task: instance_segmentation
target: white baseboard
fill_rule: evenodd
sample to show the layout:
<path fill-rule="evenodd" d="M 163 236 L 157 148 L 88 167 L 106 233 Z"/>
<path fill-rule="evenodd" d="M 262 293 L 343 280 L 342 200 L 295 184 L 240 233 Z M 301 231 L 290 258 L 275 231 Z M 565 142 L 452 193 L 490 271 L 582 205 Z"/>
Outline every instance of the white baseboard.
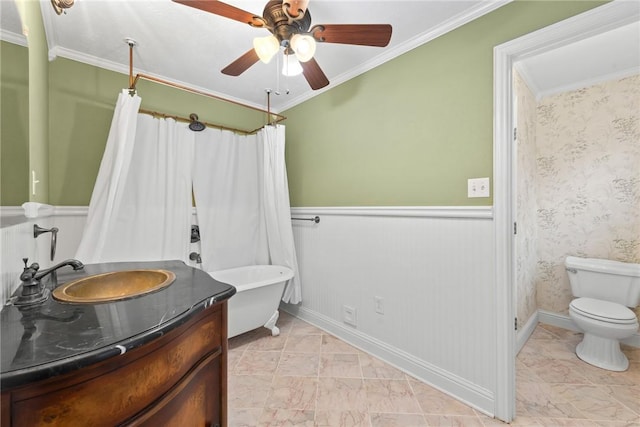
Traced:
<path fill-rule="evenodd" d="M 518 354 L 523 347 L 526 343 L 534 331 L 536 327 L 539 322 L 539 315 L 537 310 L 527 321 L 523 326 L 518 328 L 516 339 L 516 350 L 515 354 Z"/>
<path fill-rule="evenodd" d="M 378 358 L 425 383 L 445 393 L 487 415 L 493 417 L 493 413 L 489 412 L 486 408 L 494 408 L 495 400 L 493 392 L 478 386 L 464 379 L 392 346 L 321 314 L 303 307 L 281 303 L 280 308 L 284 311 L 334 335 L 357 348 Z"/>
<path fill-rule="evenodd" d="M 565 329 L 578 332 L 582 332 L 575 324 L 571 318 L 567 315 L 562 314 L 539 309 L 538 312 L 538 316 L 539 322 Z M 636 332 L 632 337 L 621 341 L 624 344 L 635 347 L 640 348 L 640 333 Z"/>

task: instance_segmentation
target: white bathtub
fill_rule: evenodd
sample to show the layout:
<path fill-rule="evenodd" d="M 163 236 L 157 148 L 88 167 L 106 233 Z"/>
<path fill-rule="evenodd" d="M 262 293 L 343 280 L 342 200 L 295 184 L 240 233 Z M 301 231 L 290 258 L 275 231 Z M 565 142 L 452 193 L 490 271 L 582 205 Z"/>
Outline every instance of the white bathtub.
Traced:
<path fill-rule="evenodd" d="M 286 281 L 293 277 L 293 271 L 287 267 L 272 265 L 254 265 L 218 271 L 208 273 L 216 280 L 236 287 L 237 293 L 228 300 L 228 337 L 230 338 L 263 326 L 271 330 L 273 336 L 280 334 L 276 324 L 279 314 L 278 309 Z"/>

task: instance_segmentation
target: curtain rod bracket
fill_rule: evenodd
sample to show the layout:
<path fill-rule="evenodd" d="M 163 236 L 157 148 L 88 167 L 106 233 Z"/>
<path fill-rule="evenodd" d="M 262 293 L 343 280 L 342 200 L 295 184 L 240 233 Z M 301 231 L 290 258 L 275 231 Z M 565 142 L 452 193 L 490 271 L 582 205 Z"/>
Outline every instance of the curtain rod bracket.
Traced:
<path fill-rule="evenodd" d="M 267 125 L 271 125 L 272 123 L 271 113 L 270 106 L 270 98 L 272 91 L 270 88 L 266 88 L 265 91 L 267 95 Z"/>
<path fill-rule="evenodd" d="M 132 90 L 135 91 L 135 83 L 133 75 L 133 48 L 138 44 L 135 40 L 131 38 L 125 38 L 124 41 L 129 47 L 129 88 L 130 90 L 129 95 L 133 96 Z"/>

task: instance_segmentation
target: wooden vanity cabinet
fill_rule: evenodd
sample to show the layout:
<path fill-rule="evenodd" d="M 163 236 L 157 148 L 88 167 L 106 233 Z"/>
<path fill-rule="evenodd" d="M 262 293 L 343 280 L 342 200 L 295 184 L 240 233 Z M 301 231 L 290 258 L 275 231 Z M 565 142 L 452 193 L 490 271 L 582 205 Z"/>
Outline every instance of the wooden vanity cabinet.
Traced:
<path fill-rule="evenodd" d="M 224 301 L 205 309 L 183 324 L 142 346 L 73 372 L 3 391 L 1 395 L 2 413 L 2 426 L 118 426 L 226 426 L 227 336 L 227 303 Z"/>

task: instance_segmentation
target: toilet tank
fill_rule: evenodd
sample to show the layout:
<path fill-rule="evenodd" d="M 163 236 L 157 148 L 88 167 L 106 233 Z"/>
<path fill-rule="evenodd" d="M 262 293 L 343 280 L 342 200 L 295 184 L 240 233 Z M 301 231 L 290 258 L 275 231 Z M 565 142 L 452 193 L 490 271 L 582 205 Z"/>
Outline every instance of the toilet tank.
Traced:
<path fill-rule="evenodd" d="M 577 297 L 589 297 L 617 303 L 633 308 L 640 304 L 640 264 L 627 263 L 610 260 L 590 258 L 582 258 L 570 256 L 565 259 L 565 265 L 570 282 L 573 295 Z"/>

